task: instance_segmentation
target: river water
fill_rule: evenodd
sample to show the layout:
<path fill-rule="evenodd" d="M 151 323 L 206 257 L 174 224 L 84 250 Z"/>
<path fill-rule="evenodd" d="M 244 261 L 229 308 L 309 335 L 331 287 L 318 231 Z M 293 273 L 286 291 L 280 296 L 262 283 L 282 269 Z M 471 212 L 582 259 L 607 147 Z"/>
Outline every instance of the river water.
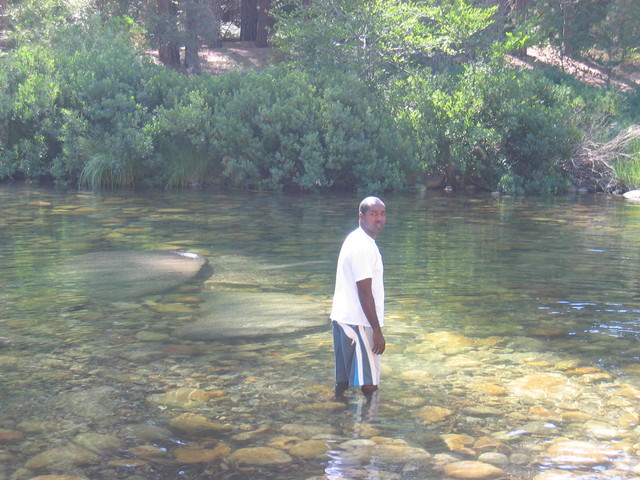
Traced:
<path fill-rule="evenodd" d="M 378 242 L 385 261 L 387 346 L 379 395 L 368 404 L 357 390 L 349 392 L 346 402 L 334 402 L 329 311 L 337 255 L 343 237 L 357 225 L 358 196 L 332 194 L 297 196 L 252 193 L 172 192 L 61 193 L 25 186 L 1 186 L 0 199 L 0 479 L 20 480 L 55 474 L 88 479 L 432 479 L 447 478 L 628 479 L 640 477 L 640 247 L 640 204 L 602 195 L 532 199 L 434 192 L 386 196 L 388 223 Z M 159 250 L 183 250 L 206 256 L 212 267 L 192 280 L 160 292 L 135 293 L 114 287 L 116 298 L 66 288 L 58 268 L 92 252 L 146 252 Z M 180 333 L 209 313 L 212 294 L 259 298 L 266 308 L 302 302 L 320 319 L 319 326 L 289 334 L 236 338 L 186 338 Z M 250 323 L 261 320 L 260 308 L 237 321 Z"/>

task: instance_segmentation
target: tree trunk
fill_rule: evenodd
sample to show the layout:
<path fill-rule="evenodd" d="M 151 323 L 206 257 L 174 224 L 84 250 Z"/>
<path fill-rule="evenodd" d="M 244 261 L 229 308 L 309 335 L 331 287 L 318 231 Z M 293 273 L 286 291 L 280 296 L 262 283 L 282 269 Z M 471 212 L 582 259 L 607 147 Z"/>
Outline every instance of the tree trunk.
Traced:
<path fill-rule="evenodd" d="M 258 17 L 257 0 L 242 0 L 241 13 L 241 18 L 240 41 L 256 41 Z"/>
<path fill-rule="evenodd" d="M 207 36 L 207 45 L 212 48 L 222 47 L 221 29 L 222 13 L 222 0 L 209 0 L 208 3 L 211 19 L 211 26 L 210 31 Z"/>
<path fill-rule="evenodd" d="M 6 19 L 7 4 L 7 0 L 0 0 L 0 33 L 4 32 L 7 28 L 8 27 L 8 23 Z"/>
<path fill-rule="evenodd" d="M 162 25 L 158 27 L 160 31 L 158 35 L 159 41 L 158 52 L 159 60 L 166 66 L 176 69 L 180 69 L 180 57 L 179 48 L 175 38 L 175 26 L 177 14 L 177 9 L 172 0 L 157 0 L 157 12 L 162 19 Z"/>
<path fill-rule="evenodd" d="M 268 37 L 270 28 L 274 25 L 275 22 L 273 18 L 269 13 L 271 6 L 271 0 L 257 0 L 257 29 L 255 42 L 256 46 L 261 48 L 269 46 L 269 39 Z"/>
<path fill-rule="evenodd" d="M 201 11 L 201 6 L 198 2 L 194 2 L 185 6 L 185 28 L 186 26 L 184 68 L 194 74 L 199 74 L 201 71 L 200 61 L 198 51 L 199 51 L 198 18 L 202 12 Z"/>

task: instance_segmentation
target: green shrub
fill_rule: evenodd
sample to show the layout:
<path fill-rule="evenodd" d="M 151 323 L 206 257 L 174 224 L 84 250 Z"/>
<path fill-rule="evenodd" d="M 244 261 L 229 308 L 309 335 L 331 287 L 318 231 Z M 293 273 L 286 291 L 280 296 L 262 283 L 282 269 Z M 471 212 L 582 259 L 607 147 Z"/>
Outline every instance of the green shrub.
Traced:
<path fill-rule="evenodd" d="M 401 187 L 403 175 L 400 168 L 405 142 L 397 132 L 391 115 L 385 110 L 384 105 L 366 85 L 354 77 L 344 76 L 315 85 L 312 77 L 296 70 L 274 69 L 268 72 L 245 76 L 241 87 L 220 95 L 215 115 L 216 143 L 219 148 L 218 156 L 224 175 L 233 185 L 245 188 L 276 190 L 313 190 L 321 188 L 377 189 L 388 190 Z"/>

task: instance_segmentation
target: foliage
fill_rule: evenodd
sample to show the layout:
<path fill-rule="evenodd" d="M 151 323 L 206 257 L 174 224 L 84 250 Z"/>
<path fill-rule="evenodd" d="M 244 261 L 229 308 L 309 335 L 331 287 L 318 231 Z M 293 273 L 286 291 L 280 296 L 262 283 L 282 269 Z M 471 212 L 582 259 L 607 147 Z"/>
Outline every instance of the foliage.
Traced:
<path fill-rule="evenodd" d="M 637 123 L 638 92 L 624 96 L 612 90 L 586 87 L 558 72 L 522 70 L 504 65 L 504 53 L 525 47 L 532 40 L 530 24 L 519 23 L 503 33 L 494 21 L 495 10 L 464 0 L 370 0 L 293 1 L 277 6 L 276 42 L 291 55 L 289 66 L 245 74 L 187 76 L 154 64 L 136 48 L 161 40 L 160 30 L 154 30 L 148 8 L 156 3 L 108 0 L 96 16 L 94 1 L 22 0 L 14 11 L 16 48 L 0 58 L 0 179 L 52 180 L 59 185 L 98 188 L 117 186 L 211 184 L 265 190 L 356 189 L 371 192 L 401 189 L 422 181 L 425 175 L 438 172 L 451 186 L 474 185 L 511 194 L 548 194 L 558 192 L 581 175 L 571 168 L 571 161 L 590 141 L 607 146 L 626 125 Z M 611 37 L 613 44 L 630 46 L 609 56 L 630 55 L 634 26 L 622 22 L 631 7 L 627 0 L 588 0 L 621 24 Z M 637 149 L 631 141 L 609 163 L 621 176 L 637 164 Z M 590 16 L 581 19 L 589 37 L 572 37 L 573 44 L 585 49 L 593 45 L 598 19 Z M 186 22 L 187 7 L 201 0 L 184 0 L 176 22 Z M 150 30 L 142 29 L 126 12 L 145 20 Z M 177 23 L 176 42 L 185 33 Z M 552 31 L 551 19 L 540 17 Z"/>
<path fill-rule="evenodd" d="M 331 187 L 387 190 L 401 188 L 403 180 L 402 161 L 410 150 L 381 99 L 356 78 L 346 75 L 327 82 L 317 82 L 307 73 L 278 69 L 250 75 L 187 77 L 147 62 L 132 49 L 125 35 L 108 25 L 102 25 L 100 41 L 83 41 L 87 31 L 75 26 L 67 28 L 67 40 L 57 48 L 24 46 L 1 59 L 6 84 L 0 90 L 1 104 L 8 106 L 0 114 L 6 135 L 0 138 L 0 178 L 22 178 L 33 181 L 50 179 L 61 185 L 83 184 L 92 188 L 141 185 L 185 185 L 191 183 L 227 183 L 240 188 L 312 190 Z"/>
<path fill-rule="evenodd" d="M 445 176 L 450 185 L 475 184 L 483 188 L 512 194 L 531 193 L 555 193 L 567 184 L 559 167 L 562 161 L 572 153 L 572 146 L 580 139 L 573 120 L 572 95 L 568 89 L 555 85 L 543 76 L 510 69 L 477 65 L 461 75 L 446 79 L 414 80 L 408 84 L 401 102 L 410 107 L 402 112 L 406 120 L 412 125 L 419 150 L 420 166 L 426 171 L 437 172 Z"/>
<path fill-rule="evenodd" d="M 495 8 L 476 7 L 464 0 L 429 1 L 361 0 L 332 0 L 328 2 L 308 2 L 304 0 L 276 3 L 275 15 L 278 20 L 274 43 L 292 54 L 295 63 L 313 71 L 331 71 L 356 72 L 359 77 L 371 84 L 396 73 L 411 72 L 443 62 L 450 65 L 463 59 L 474 58 L 486 51 L 488 30 Z"/>
<path fill-rule="evenodd" d="M 387 190 L 400 187 L 402 183 L 400 161 L 404 154 L 402 147 L 406 142 L 395 129 L 392 119 L 372 92 L 353 76 L 342 76 L 322 85 L 315 85 L 311 76 L 301 72 L 276 69 L 267 74 L 249 75 L 238 90 L 220 97 L 220 106 L 215 118 L 223 173 L 234 185 L 262 189 L 297 189 L 310 190 L 327 187 Z"/>
<path fill-rule="evenodd" d="M 603 20 L 595 25 L 591 30 L 591 34 L 594 39 L 595 52 L 603 53 L 592 55 L 605 65 L 611 67 L 632 59 L 633 55 L 637 53 L 640 47 L 640 3 L 636 1 L 624 0 L 612 0 L 607 6 L 607 10 Z"/>

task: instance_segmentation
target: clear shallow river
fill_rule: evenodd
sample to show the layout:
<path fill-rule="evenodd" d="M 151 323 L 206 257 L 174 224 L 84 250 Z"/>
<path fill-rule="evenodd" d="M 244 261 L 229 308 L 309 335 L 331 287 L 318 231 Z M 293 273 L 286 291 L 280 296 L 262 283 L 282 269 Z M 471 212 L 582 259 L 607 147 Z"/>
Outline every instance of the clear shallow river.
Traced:
<path fill-rule="evenodd" d="M 357 225 L 358 196 L 292 196 L 242 193 L 173 192 L 61 194 L 42 189 L 2 186 L 0 196 L 0 479 L 22 480 L 52 473 L 90 479 L 419 479 L 457 478 L 626 479 L 640 477 L 640 204 L 617 198 L 586 196 L 539 200 L 433 193 L 385 197 L 389 221 L 378 242 L 384 258 L 387 295 L 386 343 L 380 397 L 368 406 L 355 390 L 346 404 L 333 402 L 331 337 L 328 324 L 292 335 L 237 339 L 186 339 L 180 332 L 207 315 L 214 294 L 260 299 L 266 309 L 287 308 L 287 297 L 307 304 L 322 319 L 328 315 L 337 255 L 343 237 Z M 204 255 L 212 266 L 190 282 L 162 292 L 105 299 L 85 289 L 66 289 L 58 268 L 89 252 L 184 250 Z M 258 310 L 243 321 L 260 321 Z"/>

